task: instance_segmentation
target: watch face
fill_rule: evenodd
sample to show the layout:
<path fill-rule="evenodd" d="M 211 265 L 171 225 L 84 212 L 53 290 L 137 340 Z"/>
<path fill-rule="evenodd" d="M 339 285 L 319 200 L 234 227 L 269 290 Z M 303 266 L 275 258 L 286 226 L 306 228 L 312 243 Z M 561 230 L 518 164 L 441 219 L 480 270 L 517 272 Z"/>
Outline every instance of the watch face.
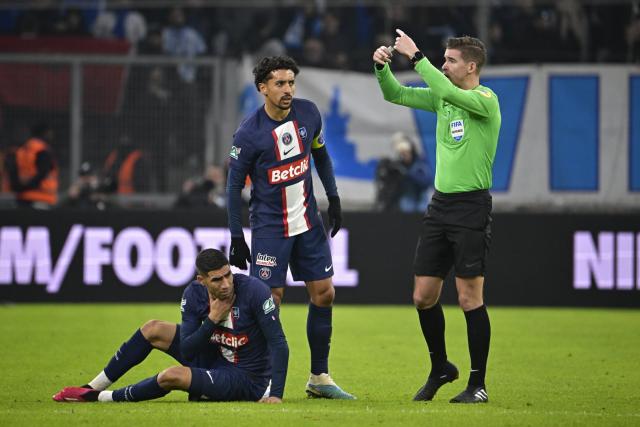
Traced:
<path fill-rule="evenodd" d="M 421 59 L 424 58 L 424 54 L 420 51 L 417 51 L 419 52 L 416 52 L 411 60 L 412 63 L 414 64 Z"/>

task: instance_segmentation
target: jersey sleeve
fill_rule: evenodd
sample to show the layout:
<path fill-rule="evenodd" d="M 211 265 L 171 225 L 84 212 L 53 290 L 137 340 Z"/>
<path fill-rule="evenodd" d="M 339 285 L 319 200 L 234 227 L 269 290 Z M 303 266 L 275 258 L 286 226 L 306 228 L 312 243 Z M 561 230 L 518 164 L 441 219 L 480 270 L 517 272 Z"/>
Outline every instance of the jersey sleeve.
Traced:
<path fill-rule="evenodd" d="M 478 88 L 471 90 L 460 89 L 450 82 L 448 78 L 429 62 L 428 59 L 424 58 L 417 62 L 415 69 L 429 86 L 434 94 L 446 101 L 460 108 L 482 117 L 487 118 L 495 115 L 499 108 L 497 96 L 485 88 Z"/>
<path fill-rule="evenodd" d="M 256 289 L 252 301 L 252 308 L 258 324 L 267 342 L 270 351 L 272 372 L 270 395 L 280 398 L 283 397 L 288 367 L 289 350 L 285 335 L 280 322 L 279 311 L 268 288 L 262 282 L 251 285 Z"/>
<path fill-rule="evenodd" d="M 245 185 L 246 176 L 250 174 L 254 165 L 256 154 L 254 146 L 251 143 L 245 132 L 238 130 L 234 136 L 234 140 L 229 155 L 230 160 L 227 184 L 227 207 L 229 226 L 232 237 L 239 237 L 243 235 L 242 229 L 241 210 L 241 192 Z"/>
<path fill-rule="evenodd" d="M 229 156 L 230 161 L 229 166 L 231 168 L 245 173 L 245 176 L 250 173 L 253 167 L 257 153 L 256 152 L 255 147 L 247 130 L 241 128 L 236 131 L 233 138 L 233 144 L 230 151 Z"/>
<path fill-rule="evenodd" d="M 319 149 L 325 146 L 325 142 L 323 133 L 323 129 L 322 116 L 319 110 L 316 105 L 312 103 L 313 113 L 315 117 L 316 123 L 316 129 L 317 129 L 316 133 L 313 137 L 311 148 L 313 150 Z"/>
<path fill-rule="evenodd" d="M 375 74 L 382 92 L 384 99 L 395 104 L 424 110 L 432 112 L 436 111 L 437 96 L 433 92 L 431 88 L 408 87 L 400 84 L 391 71 L 389 65 L 385 64 L 381 70 L 374 67 Z"/>
<path fill-rule="evenodd" d="M 208 318 L 208 298 L 205 291 L 200 293 L 198 288 L 199 284 L 191 283 L 185 290 L 181 302 L 181 312 L 182 318 L 180 332 L 180 350 L 183 356 L 187 359 L 193 359 L 199 351 L 203 350 L 209 342 L 215 328 L 215 324 Z"/>

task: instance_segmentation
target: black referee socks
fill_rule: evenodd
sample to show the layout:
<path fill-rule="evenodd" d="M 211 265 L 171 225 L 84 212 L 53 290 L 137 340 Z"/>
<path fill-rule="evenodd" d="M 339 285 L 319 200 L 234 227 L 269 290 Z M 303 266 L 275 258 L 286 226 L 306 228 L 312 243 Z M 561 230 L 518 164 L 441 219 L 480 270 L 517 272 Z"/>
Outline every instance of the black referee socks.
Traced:
<path fill-rule="evenodd" d="M 445 320 L 441 304 L 439 302 L 435 305 L 426 309 L 417 309 L 421 328 L 430 353 L 432 368 L 429 376 L 435 375 L 439 376 L 442 372 L 447 359 L 445 340 Z"/>
<path fill-rule="evenodd" d="M 486 306 L 483 305 L 475 309 L 464 312 L 466 320 L 467 326 L 468 343 L 471 362 L 471 371 L 468 383 L 468 388 L 485 386 L 485 376 L 490 342 L 491 328 Z"/>

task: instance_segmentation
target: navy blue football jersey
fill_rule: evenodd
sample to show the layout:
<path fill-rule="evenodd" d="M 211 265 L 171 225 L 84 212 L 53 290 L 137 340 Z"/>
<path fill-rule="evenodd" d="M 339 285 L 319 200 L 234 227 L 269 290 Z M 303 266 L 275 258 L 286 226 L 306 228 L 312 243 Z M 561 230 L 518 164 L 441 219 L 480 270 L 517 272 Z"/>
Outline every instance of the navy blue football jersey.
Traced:
<path fill-rule="evenodd" d="M 270 378 L 272 374 L 271 357 L 266 335 L 277 336 L 284 340 L 284 334 L 281 327 L 278 310 L 273 300 L 269 287 L 258 279 L 240 274 L 234 274 L 233 278 L 236 298 L 226 320 L 217 324 L 209 340 L 209 346 L 189 365 L 206 369 L 201 360 L 213 360 L 222 357 L 239 368 L 248 371 L 255 377 Z M 181 303 L 182 320 L 181 331 L 181 339 L 189 336 L 198 330 L 209 314 L 209 300 L 207 288 L 195 280 L 185 289 Z M 286 370 L 286 360 L 284 366 Z"/>
<path fill-rule="evenodd" d="M 307 100 L 294 98 L 289 115 L 282 121 L 275 121 L 268 116 L 263 108 L 259 108 L 242 122 L 234 135 L 234 140 L 230 155 L 230 168 L 239 172 L 239 176 L 245 177 L 249 174 L 252 184 L 250 214 L 250 220 L 253 237 L 288 237 L 297 235 L 322 224 L 313 192 L 311 169 L 311 150 L 324 146 L 321 115 L 315 104 Z"/>

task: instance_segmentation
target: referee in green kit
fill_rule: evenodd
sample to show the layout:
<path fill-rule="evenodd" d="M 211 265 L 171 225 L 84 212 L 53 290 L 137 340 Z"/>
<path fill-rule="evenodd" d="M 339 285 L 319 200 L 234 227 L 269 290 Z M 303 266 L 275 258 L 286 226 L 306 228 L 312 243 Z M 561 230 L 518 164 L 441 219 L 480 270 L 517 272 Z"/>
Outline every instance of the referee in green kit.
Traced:
<path fill-rule="evenodd" d="M 385 100 L 397 104 L 437 113 L 435 191 L 423 221 L 415 254 L 414 267 L 415 280 L 413 297 L 417 310 L 422 331 L 430 353 L 431 371 L 425 384 L 413 398 L 417 401 L 431 401 L 440 387 L 457 379 L 459 375 L 457 367 L 447 359 L 445 340 L 445 319 L 439 300 L 444 279 L 453 265 L 459 304 L 465 314 L 471 367 L 467 388 L 449 401 L 453 403 L 487 403 L 488 399 L 485 377 L 490 341 L 490 323 L 483 297 L 484 278 L 487 255 L 491 237 L 491 218 L 492 200 L 489 191 L 492 184 L 492 170 L 501 122 L 498 98 L 493 91 L 479 84 L 480 72 L 486 60 L 486 48 L 480 40 L 468 36 L 448 39 L 441 72 L 426 59 L 412 39 L 398 29 L 394 47 L 379 47 L 374 53 L 375 73 Z M 393 75 L 388 65 L 394 51 L 409 58 L 428 88 L 403 87 Z"/>

